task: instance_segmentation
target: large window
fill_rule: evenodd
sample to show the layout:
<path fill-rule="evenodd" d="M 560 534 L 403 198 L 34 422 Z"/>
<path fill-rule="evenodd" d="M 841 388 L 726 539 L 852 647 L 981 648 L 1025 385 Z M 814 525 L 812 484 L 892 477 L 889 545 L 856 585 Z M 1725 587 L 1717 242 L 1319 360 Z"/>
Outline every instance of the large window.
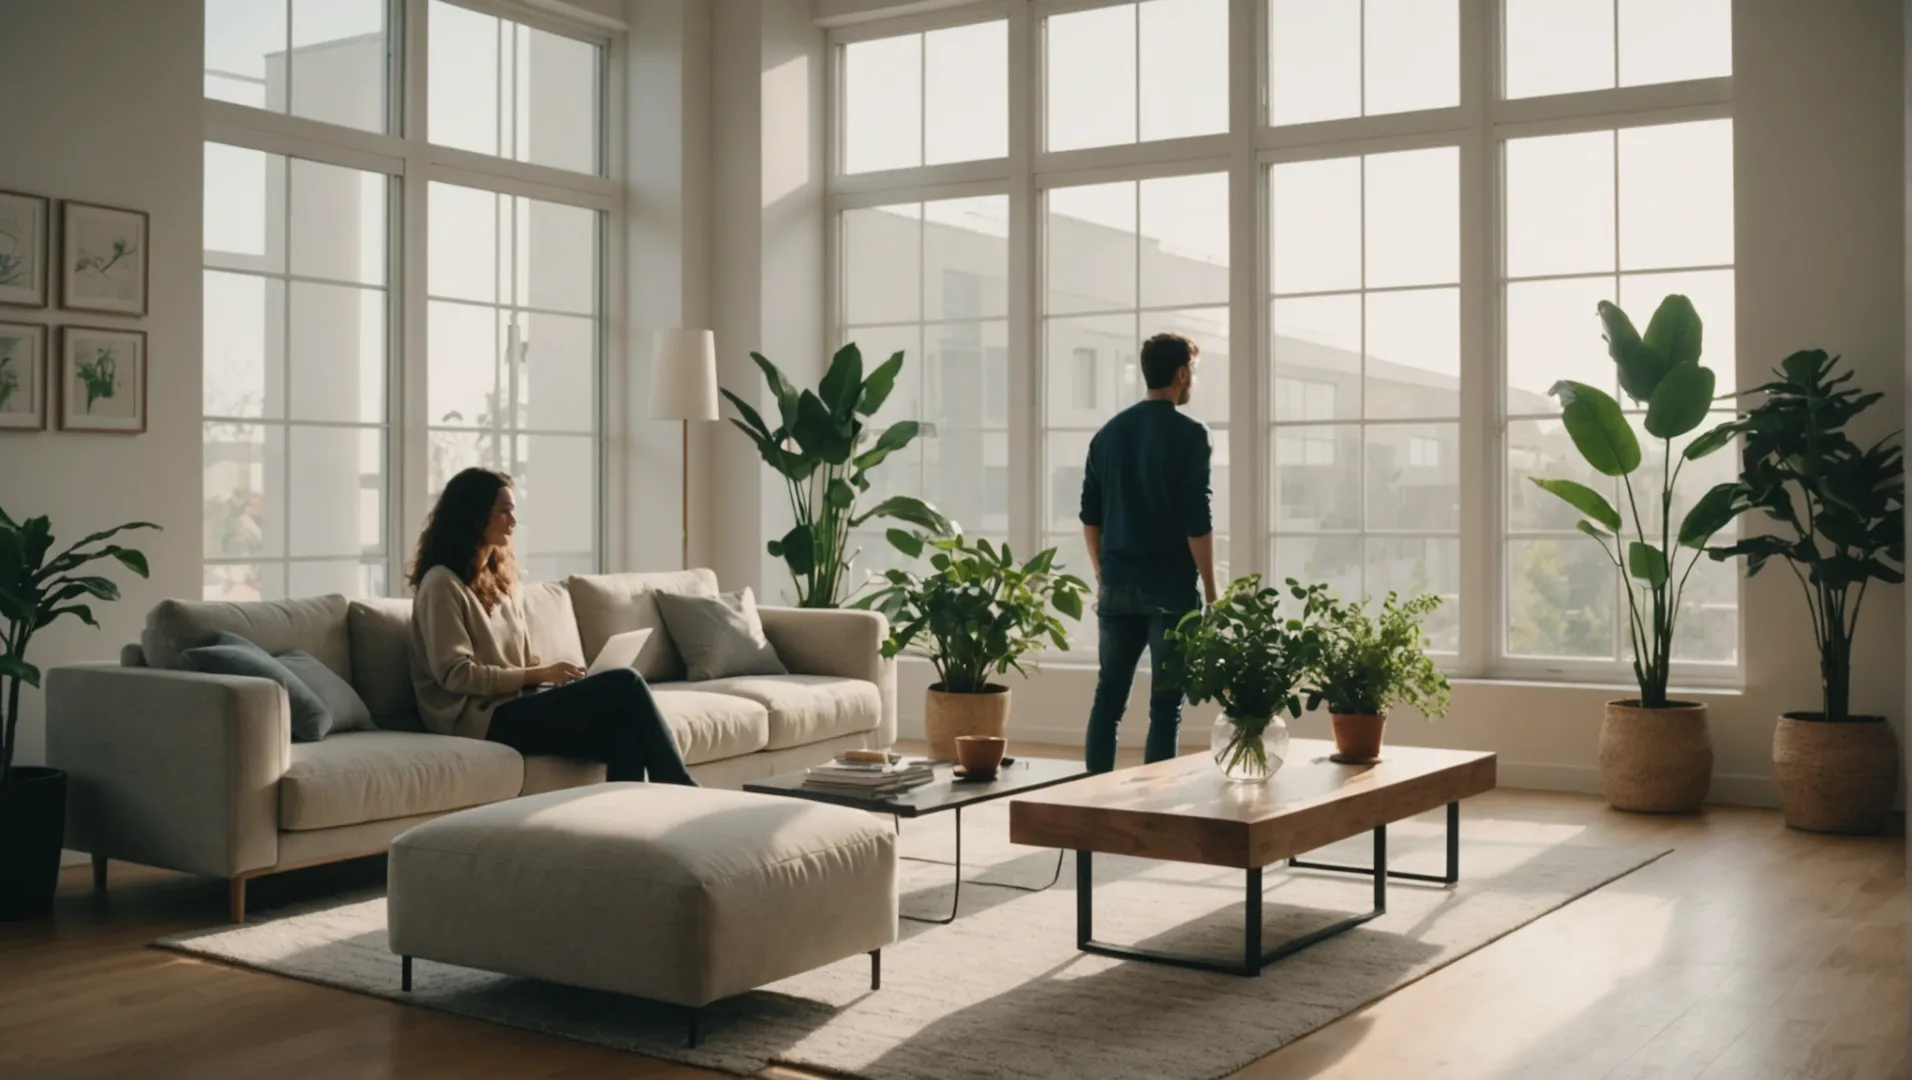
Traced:
<path fill-rule="evenodd" d="M 1624 679 L 1629 644 L 1616 619 L 1623 585 L 1568 512 L 1527 483 L 1531 476 L 1586 477 L 1547 390 L 1563 377 L 1614 384 L 1594 305 L 1614 299 L 1643 321 L 1669 292 L 1690 296 L 1707 324 L 1705 358 L 1729 391 L 1735 383 L 1730 0 L 1263 0 L 1253 20 L 1229 0 L 1072 0 L 1009 6 L 1006 23 L 955 10 L 839 31 L 838 163 L 834 200 L 846 236 L 879 220 L 895 236 L 933 232 L 927 207 L 979 188 L 1006 209 L 1004 333 L 1008 410 L 1006 476 L 984 475 L 982 491 L 1007 494 L 1006 533 L 1018 549 L 1056 544 L 1070 566 L 1085 568 L 1076 514 L 1086 443 L 1102 422 L 1142 396 L 1139 344 L 1154 331 L 1180 330 L 1203 347 L 1192 409 L 1213 431 L 1216 522 L 1224 573 L 1324 581 L 1346 595 L 1433 591 L 1446 600 L 1429 629 L 1448 670 L 1463 675 Z M 1707 561 L 1694 572 L 1677 660 L 1683 681 L 1738 678 L 1737 567 Z M 990 119 L 930 109 L 932 41 L 987 34 L 992 58 L 968 88 Z M 888 261 L 846 240 L 837 270 L 900 294 L 933 290 L 900 240 Z M 1690 498 L 1733 467 L 1730 449 L 1687 469 L 1681 486 Z M 923 458 L 915 491 L 973 463 Z M 940 157 L 925 148 L 985 139 L 989 150 Z M 913 317 L 845 315 L 837 321 L 920 326 Z M 1071 629 L 1077 651 L 1093 649 L 1093 627 Z M 1023 59 L 1027 70 L 998 70 L 997 55 Z"/>
<path fill-rule="evenodd" d="M 598 177 L 607 159 L 602 113 L 611 44 L 554 23 L 525 24 L 436 0 L 207 0 L 204 378 L 206 596 L 249 600 L 336 592 L 358 597 L 399 591 L 412 536 L 450 473 L 475 463 L 512 472 L 521 489 L 520 557 L 532 579 L 596 569 L 599 561 L 600 372 L 605 351 L 603 240 L 618 203 L 614 182 Z M 395 104 L 422 90 L 423 114 L 405 115 Z"/>

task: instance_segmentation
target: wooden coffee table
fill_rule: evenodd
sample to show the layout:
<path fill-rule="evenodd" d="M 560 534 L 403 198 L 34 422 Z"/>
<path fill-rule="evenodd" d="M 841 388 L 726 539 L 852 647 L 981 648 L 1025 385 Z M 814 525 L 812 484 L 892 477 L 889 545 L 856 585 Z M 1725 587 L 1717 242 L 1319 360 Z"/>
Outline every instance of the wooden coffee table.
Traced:
<path fill-rule="evenodd" d="M 1009 837 L 1013 843 L 1077 851 L 1077 940 L 1083 952 L 1239 975 L 1258 975 L 1263 966 L 1384 914 L 1388 878 L 1438 882 L 1448 887 L 1458 880 L 1459 801 L 1496 787 L 1496 757 L 1493 753 L 1389 746 L 1377 764 L 1345 765 L 1330 762 L 1331 742 L 1295 739 L 1285 765 L 1265 784 L 1240 785 L 1225 780 L 1205 753 L 1085 778 L 1013 799 Z M 1093 937 L 1092 858 L 1096 852 L 1242 869 L 1246 871 L 1245 941 L 1240 961 L 1176 954 L 1097 941 Z M 1265 951 L 1262 947 L 1262 869 L 1283 860 L 1296 868 L 1354 872 L 1373 877 L 1373 909 Z M 1387 870 L 1387 825 L 1446 805 L 1447 810 L 1447 866 L 1445 875 L 1412 874 Z M 1371 831 L 1374 851 L 1371 867 L 1352 867 L 1300 861 L 1302 854 Z"/>

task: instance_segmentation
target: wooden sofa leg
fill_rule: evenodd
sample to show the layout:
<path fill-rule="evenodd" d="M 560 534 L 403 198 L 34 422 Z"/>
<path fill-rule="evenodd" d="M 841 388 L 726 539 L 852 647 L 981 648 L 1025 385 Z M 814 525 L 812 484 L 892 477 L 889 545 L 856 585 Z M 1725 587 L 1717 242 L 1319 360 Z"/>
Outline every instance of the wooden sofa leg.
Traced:
<path fill-rule="evenodd" d="M 91 856 L 93 883 L 94 891 L 103 891 L 107 888 L 108 878 L 108 857 L 96 853 Z"/>
<path fill-rule="evenodd" d="M 234 877 L 229 880 L 229 918 L 232 923 L 239 924 L 245 922 L 246 898 L 246 885 L 247 879 L 243 877 Z"/>

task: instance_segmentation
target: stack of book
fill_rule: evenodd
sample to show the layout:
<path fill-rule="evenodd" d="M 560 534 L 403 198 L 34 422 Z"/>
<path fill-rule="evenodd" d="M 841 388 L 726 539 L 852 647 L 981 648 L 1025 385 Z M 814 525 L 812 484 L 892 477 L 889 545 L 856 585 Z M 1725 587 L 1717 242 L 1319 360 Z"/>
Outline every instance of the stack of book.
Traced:
<path fill-rule="evenodd" d="M 805 786 L 874 795 L 894 794 L 930 782 L 934 775 L 929 759 L 893 757 L 886 761 L 855 761 L 839 758 L 829 764 L 807 768 L 804 782 Z"/>

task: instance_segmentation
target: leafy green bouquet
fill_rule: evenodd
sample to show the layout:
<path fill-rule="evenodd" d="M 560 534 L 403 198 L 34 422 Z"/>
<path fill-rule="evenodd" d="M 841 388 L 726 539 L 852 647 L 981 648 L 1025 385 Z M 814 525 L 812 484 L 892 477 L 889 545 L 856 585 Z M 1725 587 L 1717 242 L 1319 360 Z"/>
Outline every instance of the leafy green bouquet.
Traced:
<path fill-rule="evenodd" d="M 1287 583 L 1294 598 L 1303 601 L 1313 630 L 1308 706 L 1311 710 L 1325 701 L 1331 713 L 1366 716 L 1383 715 L 1396 705 L 1407 705 L 1431 720 L 1446 715 L 1450 689 L 1447 679 L 1424 650 L 1429 643 L 1423 631 L 1423 622 L 1443 601 L 1436 595 L 1424 594 L 1403 600 L 1394 592 L 1388 593 L 1378 612 L 1370 611 L 1368 601 L 1348 602 L 1328 594 L 1324 585 L 1302 586 L 1292 578 Z"/>
<path fill-rule="evenodd" d="M 1166 636 L 1171 646 L 1166 673 L 1193 705 L 1217 701 L 1234 730 L 1216 761 L 1229 773 L 1264 777 L 1271 772 L 1263 737 L 1278 712 L 1300 717 L 1311 658 L 1317 649 L 1318 628 L 1301 618 L 1285 618 L 1280 611 L 1281 593 L 1276 587 L 1262 587 L 1260 575 L 1248 575 L 1231 582 L 1218 600 L 1204 611 L 1190 611 Z"/>

